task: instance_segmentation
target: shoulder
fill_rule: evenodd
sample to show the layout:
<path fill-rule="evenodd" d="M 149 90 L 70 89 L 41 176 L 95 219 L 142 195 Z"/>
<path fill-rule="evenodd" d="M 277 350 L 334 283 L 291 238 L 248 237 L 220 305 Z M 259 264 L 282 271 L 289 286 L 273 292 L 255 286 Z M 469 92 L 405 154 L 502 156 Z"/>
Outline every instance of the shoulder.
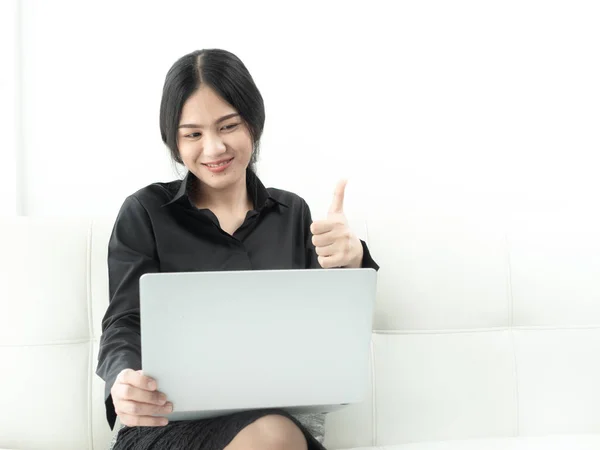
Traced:
<path fill-rule="evenodd" d="M 270 197 L 279 203 L 293 210 L 303 210 L 308 209 L 308 205 L 304 199 L 298 195 L 292 192 L 279 189 L 275 188 L 267 188 Z"/>
<path fill-rule="evenodd" d="M 140 189 L 128 196 L 125 202 L 133 202 L 138 203 L 148 209 L 151 209 L 162 206 L 171 201 L 178 192 L 183 180 L 175 180 L 170 182 L 155 182 Z"/>
<path fill-rule="evenodd" d="M 121 207 L 119 214 L 119 218 L 125 218 L 129 216 L 147 216 L 158 210 L 172 199 L 177 193 L 182 183 L 181 179 L 169 182 L 157 182 L 146 186 L 132 193 L 126 197 Z"/>
<path fill-rule="evenodd" d="M 140 189 L 126 197 L 121 206 L 114 223 L 109 249 L 113 251 L 120 245 L 125 243 L 130 248 L 143 249 L 150 245 L 154 242 L 153 230 L 159 216 L 161 207 L 171 199 L 181 184 L 181 180 L 167 183 L 154 183 Z"/>

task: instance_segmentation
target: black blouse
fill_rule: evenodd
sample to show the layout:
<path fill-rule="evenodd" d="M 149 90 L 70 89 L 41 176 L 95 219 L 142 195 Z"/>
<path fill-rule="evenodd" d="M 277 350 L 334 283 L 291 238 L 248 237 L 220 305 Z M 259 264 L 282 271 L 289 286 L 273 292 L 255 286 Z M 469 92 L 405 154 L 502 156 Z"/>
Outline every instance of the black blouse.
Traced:
<path fill-rule="evenodd" d="M 247 188 L 255 208 L 248 212 L 243 223 L 232 236 L 221 229 L 217 218 L 209 209 L 199 209 L 191 202 L 188 194 L 195 179 L 190 173 L 185 179 L 167 183 L 155 183 L 140 190 L 126 199 L 119 212 L 110 238 L 108 251 L 109 305 L 103 320 L 98 360 L 97 374 L 106 382 L 105 391 L 107 419 L 112 429 L 117 418 L 110 392 L 118 374 L 124 369 L 141 370 L 140 318 L 139 313 L 139 279 L 143 274 L 153 272 L 166 272 L 319 268 L 310 230 L 312 221 L 309 207 L 303 199 L 293 193 L 271 188 L 267 189 L 253 172 L 247 170 Z M 363 267 L 378 269 L 365 243 L 361 241 L 364 250 Z"/>

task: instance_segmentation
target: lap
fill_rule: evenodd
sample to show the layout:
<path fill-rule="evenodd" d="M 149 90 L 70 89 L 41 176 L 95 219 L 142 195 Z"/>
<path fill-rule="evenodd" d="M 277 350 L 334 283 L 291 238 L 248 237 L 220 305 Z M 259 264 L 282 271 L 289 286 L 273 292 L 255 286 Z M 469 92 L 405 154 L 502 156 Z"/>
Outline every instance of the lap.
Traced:
<path fill-rule="evenodd" d="M 301 421 L 285 412 L 280 410 L 262 410 L 260 411 L 250 411 L 209 419 L 171 422 L 166 427 L 122 427 L 118 432 L 112 450 L 175 450 L 184 449 L 211 450 L 222 449 L 229 445 L 238 433 L 246 427 L 262 417 L 274 414 L 289 418 L 303 433 L 307 440 L 309 450 L 316 449 L 322 450 L 324 448 L 307 427 L 306 423 L 316 420 L 307 416 Z"/>

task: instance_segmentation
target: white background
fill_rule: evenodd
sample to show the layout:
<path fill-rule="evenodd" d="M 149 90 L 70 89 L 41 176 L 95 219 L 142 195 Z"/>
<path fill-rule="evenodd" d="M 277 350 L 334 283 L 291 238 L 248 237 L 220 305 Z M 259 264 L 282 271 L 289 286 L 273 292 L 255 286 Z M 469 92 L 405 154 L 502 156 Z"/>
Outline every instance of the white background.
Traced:
<path fill-rule="evenodd" d="M 19 141 L 19 96 L 20 90 L 18 69 L 19 65 L 19 22 L 17 1 L 9 0 L 0 2 L 0 216 L 13 216 L 18 213 L 17 206 L 17 156 L 21 148 Z"/>
<path fill-rule="evenodd" d="M 267 116 L 259 173 L 266 185 L 291 190 L 305 197 L 318 217 L 325 212 L 338 177 L 348 177 L 347 208 L 355 214 L 390 213 L 411 209 L 445 209 L 480 214 L 488 210 L 504 216 L 532 210 L 596 213 L 599 188 L 600 108 L 600 7 L 593 1 L 316 1 L 288 2 L 238 1 L 101 1 L 3 1 L 0 8 L 1 96 L 0 198 L 4 214 L 69 216 L 114 215 L 127 195 L 152 182 L 171 180 L 178 176 L 161 141 L 158 126 L 158 111 L 164 75 L 177 58 L 195 49 L 221 47 L 236 53 L 246 63 L 265 99 Z"/>

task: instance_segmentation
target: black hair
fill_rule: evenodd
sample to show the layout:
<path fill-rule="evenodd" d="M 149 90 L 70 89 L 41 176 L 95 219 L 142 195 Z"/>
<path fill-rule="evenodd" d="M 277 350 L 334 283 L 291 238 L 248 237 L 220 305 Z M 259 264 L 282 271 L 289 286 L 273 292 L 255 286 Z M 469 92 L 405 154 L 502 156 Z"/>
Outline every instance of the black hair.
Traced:
<path fill-rule="evenodd" d="M 183 165 L 177 144 L 178 138 L 178 128 L 184 103 L 204 83 L 215 91 L 219 96 L 236 110 L 248 127 L 253 141 L 253 150 L 249 165 L 249 169 L 254 171 L 259 149 L 259 145 L 264 126 L 265 114 L 263 99 L 249 72 L 243 63 L 236 55 L 221 49 L 205 49 L 192 52 L 182 57 L 175 62 L 168 72 L 164 83 L 160 111 L 160 128 L 162 140 L 167 146 L 174 161 Z"/>

